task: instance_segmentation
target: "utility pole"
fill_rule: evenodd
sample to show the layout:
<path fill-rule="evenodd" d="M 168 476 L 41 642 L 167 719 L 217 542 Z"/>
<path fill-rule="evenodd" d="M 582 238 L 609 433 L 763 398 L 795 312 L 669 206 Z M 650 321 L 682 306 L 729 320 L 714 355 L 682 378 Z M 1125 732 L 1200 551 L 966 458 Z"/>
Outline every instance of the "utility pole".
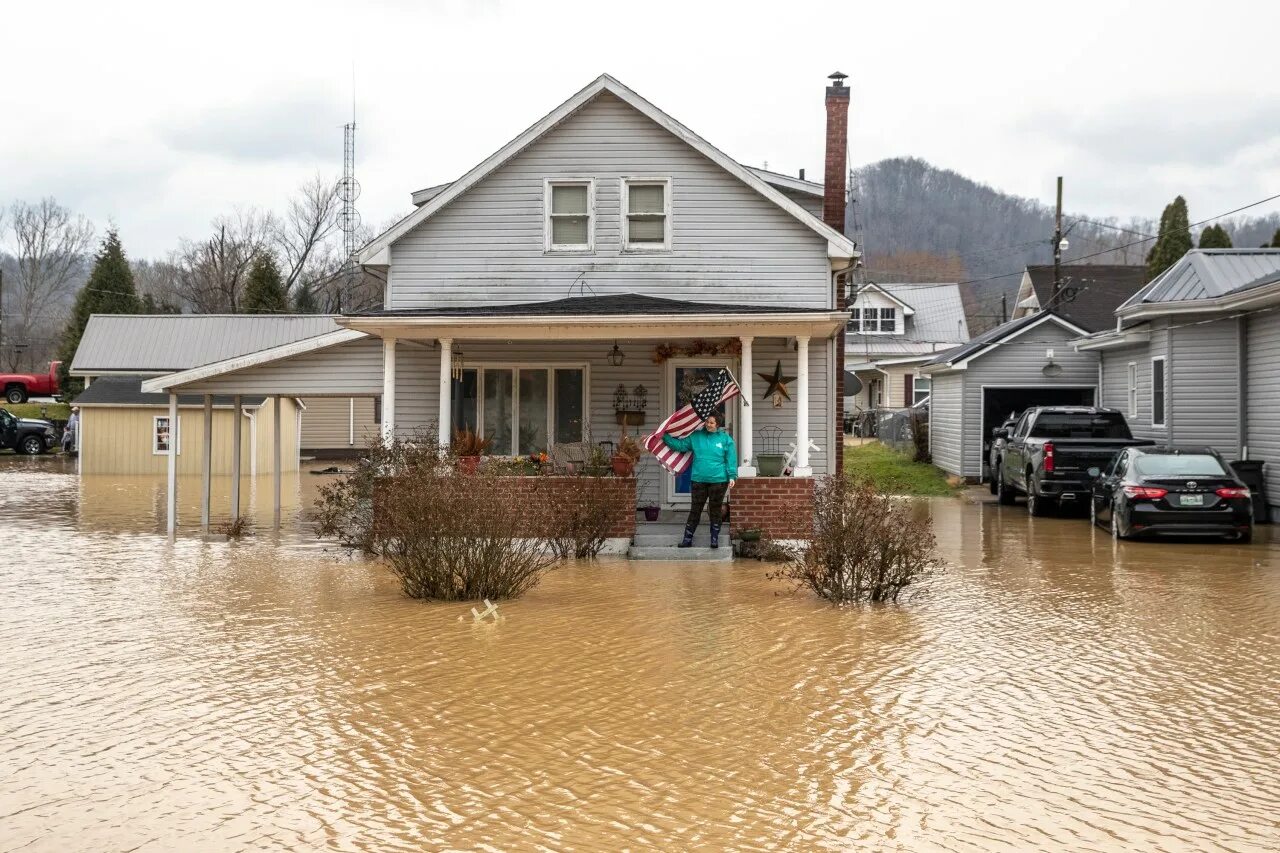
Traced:
<path fill-rule="evenodd" d="M 1053 241 L 1053 259 L 1054 267 L 1052 295 L 1049 306 L 1056 306 L 1061 287 L 1062 223 L 1063 193 L 1063 177 L 1058 175 L 1057 180 L 1055 231 Z"/>
<path fill-rule="evenodd" d="M 1001 325 L 1007 322 L 1008 318 L 1007 299 L 1007 294 L 1001 293 Z"/>

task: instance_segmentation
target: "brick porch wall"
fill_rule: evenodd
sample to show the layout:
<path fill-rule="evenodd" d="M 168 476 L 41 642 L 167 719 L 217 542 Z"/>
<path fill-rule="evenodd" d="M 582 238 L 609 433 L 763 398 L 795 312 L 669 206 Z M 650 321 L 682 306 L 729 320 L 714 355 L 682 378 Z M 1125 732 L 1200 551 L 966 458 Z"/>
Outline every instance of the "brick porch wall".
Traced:
<path fill-rule="evenodd" d="M 597 484 L 604 490 L 603 495 L 617 508 L 608 536 L 631 538 L 635 531 L 636 519 L 636 478 L 557 476 L 530 476 L 492 477 L 484 480 L 518 506 L 549 506 L 553 508 L 551 516 L 551 529 L 532 529 L 528 519 L 519 518 L 512 520 L 520 535 L 545 538 L 556 532 L 557 519 L 584 500 L 591 485 Z"/>
<path fill-rule="evenodd" d="M 753 528 L 760 528 L 766 537 L 777 539 L 805 539 L 811 536 L 813 515 L 815 480 L 811 478 L 773 477 L 739 478 L 732 491 L 731 525 L 735 532 Z"/>

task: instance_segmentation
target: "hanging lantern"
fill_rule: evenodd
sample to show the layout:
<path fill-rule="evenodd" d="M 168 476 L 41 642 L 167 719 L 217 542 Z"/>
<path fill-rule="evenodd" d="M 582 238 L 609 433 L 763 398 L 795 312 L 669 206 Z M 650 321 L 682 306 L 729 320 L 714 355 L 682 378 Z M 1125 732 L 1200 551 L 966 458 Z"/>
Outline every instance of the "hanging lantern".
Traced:
<path fill-rule="evenodd" d="M 615 341 L 612 348 L 607 357 L 609 364 L 615 367 L 618 367 L 622 365 L 625 357 L 623 352 L 618 346 L 616 340 Z"/>
<path fill-rule="evenodd" d="M 461 381 L 463 373 L 464 365 L 463 361 L 464 355 L 461 349 L 454 349 L 452 353 L 452 378 L 456 381 Z"/>

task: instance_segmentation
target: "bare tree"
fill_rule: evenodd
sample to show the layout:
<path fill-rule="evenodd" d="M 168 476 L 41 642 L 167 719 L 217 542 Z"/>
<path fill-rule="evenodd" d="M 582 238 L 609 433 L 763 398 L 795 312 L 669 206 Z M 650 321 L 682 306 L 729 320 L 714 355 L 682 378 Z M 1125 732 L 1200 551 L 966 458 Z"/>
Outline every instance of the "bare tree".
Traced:
<path fill-rule="evenodd" d="M 179 290 L 180 270 L 172 261 L 154 261 L 141 259 L 129 261 L 139 299 L 143 306 L 144 313 L 180 313 L 181 305 Z"/>
<path fill-rule="evenodd" d="M 175 280 L 178 294 L 195 313 L 237 313 L 247 276 L 256 256 L 270 247 L 276 224 L 270 215 L 252 209 L 238 213 L 233 217 L 222 217 L 214 221 L 214 235 L 203 241 L 183 240 L 169 262 L 176 268 Z"/>
<path fill-rule="evenodd" d="M 11 234 L 14 258 L 14 281 L 6 283 L 6 335 L 12 343 L 26 343 L 29 358 L 34 359 L 56 346 L 56 329 L 66 310 L 66 302 L 84 276 L 87 256 L 93 240 L 94 227 L 85 217 L 73 213 L 50 197 L 33 204 L 21 201 L 14 202 L 10 207 L 7 233 Z M 21 350 L 10 346 L 10 369 L 16 369 Z"/>
<path fill-rule="evenodd" d="M 338 183 L 317 173 L 313 178 L 302 185 L 295 196 L 291 198 L 284 216 L 274 224 L 274 239 L 283 270 L 285 290 L 291 294 L 298 284 L 312 284 L 332 273 L 340 264 L 340 253 L 330 240 L 337 233 Z"/>

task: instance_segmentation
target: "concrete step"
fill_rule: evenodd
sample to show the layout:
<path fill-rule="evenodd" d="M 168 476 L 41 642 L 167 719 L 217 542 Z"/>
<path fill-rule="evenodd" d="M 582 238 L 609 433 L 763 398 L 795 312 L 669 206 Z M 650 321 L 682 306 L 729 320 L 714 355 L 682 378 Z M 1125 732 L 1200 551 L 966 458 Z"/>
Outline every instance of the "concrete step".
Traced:
<path fill-rule="evenodd" d="M 641 546 L 652 546 L 675 545 L 683 539 L 683 525 L 662 530 L 652 530 L 648 528 L 658 526 L 651 525 L 644 528 L 638 528 L 633 537 L 633 544 Z M 709 546 L 710 532 L 706 525 L 702 525 L 695 533 L 694 544 L 698 546 Z M 730 528 L 726 525 L 721 528 L 720 539 L 722 546 L 730 540 Z"/>
<path fill-rule="evenodd" d="M 684 562 L 690 561 L 707 562 L 732 561 L 732 549 L 726 540 L 722 540 L 720 549 L 705 547 L 680 548 L 673 546 L 642 546 L 634 545 L 629 549 L 628 558 L 635 560 L 654 560 Z"/>

